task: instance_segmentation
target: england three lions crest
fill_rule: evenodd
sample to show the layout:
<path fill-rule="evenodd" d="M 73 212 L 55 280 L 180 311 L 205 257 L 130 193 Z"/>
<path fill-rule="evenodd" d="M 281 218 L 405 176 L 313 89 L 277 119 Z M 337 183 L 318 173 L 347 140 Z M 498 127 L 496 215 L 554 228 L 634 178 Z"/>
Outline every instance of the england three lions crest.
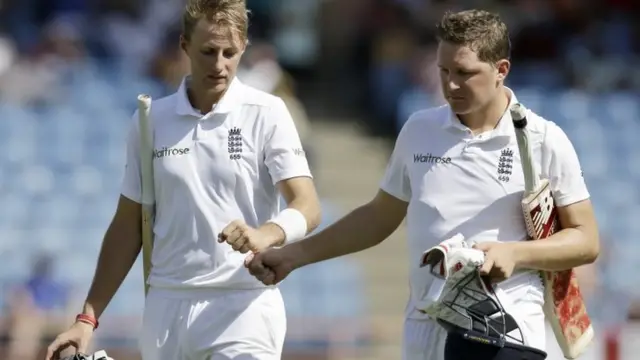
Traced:
<path fill-rule="evenodd" d="M 243 143 L 242 138 L 241 129 L 236 127 L 232 127 L 228 132 L 228 149 L 229 159 L 234 160 L 240 160 L 243 150 Z"/>
<path fill-rule="evenodd" d="M 508 148 L 502 150 L 498 162 L 497 169 L 497 173 L 498 179 L 502 182 L 509 182 L 513 171 L 513 161 L 514 151 Z"/>

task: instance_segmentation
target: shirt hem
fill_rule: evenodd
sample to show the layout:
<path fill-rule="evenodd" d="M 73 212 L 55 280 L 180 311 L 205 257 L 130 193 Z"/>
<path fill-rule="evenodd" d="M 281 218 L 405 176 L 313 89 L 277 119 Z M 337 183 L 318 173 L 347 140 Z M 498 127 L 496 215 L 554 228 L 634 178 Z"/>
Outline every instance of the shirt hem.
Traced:
<path fill-rule="evenodd" d="M 568 206 L 582 201 L 590 199 L 590 194 L 588 193 L 581 193 L 583 194 L 574 195 L 570 195 L 559 197 L 555 199 L 556 205 L 562 207 Z"/>
<path fill-rule="evenodd" d="M 314 178 L 310 172 L 284 172 L 282 173 L 276 175 L 278 176 L 272 176 L 273 183 L 274 185 L 281 181 L 286 180 L 293 178 L 300 177 L 306 177 L 312 179 Z"/>

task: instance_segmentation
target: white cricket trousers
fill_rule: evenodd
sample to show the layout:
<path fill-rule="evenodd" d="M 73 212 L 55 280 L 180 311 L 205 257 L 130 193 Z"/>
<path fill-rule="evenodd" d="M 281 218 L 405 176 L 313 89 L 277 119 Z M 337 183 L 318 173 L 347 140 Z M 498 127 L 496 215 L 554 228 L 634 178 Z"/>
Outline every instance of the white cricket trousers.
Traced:
<path fill-rule="evenodd" d="M 444 350 L 447 334 L 446 330 L 435 322 L 428 320 L 405 319 L 403 335 L 402 360 L 444 360 Z"/>
<path fill-rule="evenodd" d="M 280 360 L 286 331 L 286 318 L 284 305 L 280 292 L 277 288 L 268 288 L 244 290 L 228 289 L 210 289 L 174 290 L 151 288 L 146 299 L 140 342 L 142 360 Z"/>

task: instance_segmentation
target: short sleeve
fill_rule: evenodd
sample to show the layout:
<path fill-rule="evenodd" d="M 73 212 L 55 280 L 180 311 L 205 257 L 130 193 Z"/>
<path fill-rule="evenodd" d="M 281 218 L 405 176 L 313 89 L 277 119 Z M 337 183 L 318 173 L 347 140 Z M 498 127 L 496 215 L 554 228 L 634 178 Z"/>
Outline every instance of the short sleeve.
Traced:
<path fill-rule="evenodd" d="M 581 166 L 576 152 L 571 142 L 563 130 L 554 123 L 549 123 L 547 129 L 544 141 L 542 146 L 543 156 L 546 164 L 547 174 L 554 197 L 555 202 L 559 206 L 567 206 L 588 199 L 590 195 L 587 189 L 582 172 Z"/>
<path fill-rule="evenodd" d="M 121 189 L 121 194 L 126 197 L 136 202 L 141 203 L 141 180 L 140 153 L 140 141 L 138 123 L 135 119 L 137 119 L 137 110 L 133 117 L 128 135 L 126 146 L 126 160 L 124 174 Z"/>
<path fill-rule="evenodd" d="M 391 195 L 403 201 L 408 202 L 411 198 L 411 192 L 410 183 L 405 160 L 407 158 L 405 152 L 403 145 L 407 143 L 405 139 L 409 122 L 406 122 L 398 136 L 390 159 L 387 165 L 386 170 L 380 185 L 381 189 Z"/>
<path fill-rule="evenodd" d="M 312 177 L 307 160 L 306 155 L 303 149 L 300 138 L 293 120 L 290 113 L 281 98 L 277 98 L 276 102 L 269 111 L 268 118 L 269 129 L 266 130 L 265 153 L 265 163 L 274 184 L 287 179 L 297 177 Z"/>

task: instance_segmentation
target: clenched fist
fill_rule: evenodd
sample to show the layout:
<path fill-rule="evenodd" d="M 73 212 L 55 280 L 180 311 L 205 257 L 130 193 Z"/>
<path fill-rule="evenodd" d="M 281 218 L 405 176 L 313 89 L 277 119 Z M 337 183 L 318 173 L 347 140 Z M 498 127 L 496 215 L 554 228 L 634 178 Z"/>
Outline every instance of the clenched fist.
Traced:
<path fill-rule="evenodd" d="M 249 254 L 245 260 L 245 265 L 251 274 L 266 285 L 274 285 L 280 282 L 297 267 L 296 256 L 292 254 L 290 245 L 279 249 L 269 249 L 264 252 Z"/>
<path fill-rule="evenodd" d="M 232 246 L 233 249 L 242 253 L 254 252 L 260 252 L 272 246 L 279 238 L 283 238 L 284 234 L 280 228 L 274 224 L 268 224 L 258 229 L 254 229 L 241 220 L 235 220 L 226 226 L 218 236 L 218 241 L 221 243 L 225 242 Z M 278 230 L 283 235 L 278 237 Z"/>

